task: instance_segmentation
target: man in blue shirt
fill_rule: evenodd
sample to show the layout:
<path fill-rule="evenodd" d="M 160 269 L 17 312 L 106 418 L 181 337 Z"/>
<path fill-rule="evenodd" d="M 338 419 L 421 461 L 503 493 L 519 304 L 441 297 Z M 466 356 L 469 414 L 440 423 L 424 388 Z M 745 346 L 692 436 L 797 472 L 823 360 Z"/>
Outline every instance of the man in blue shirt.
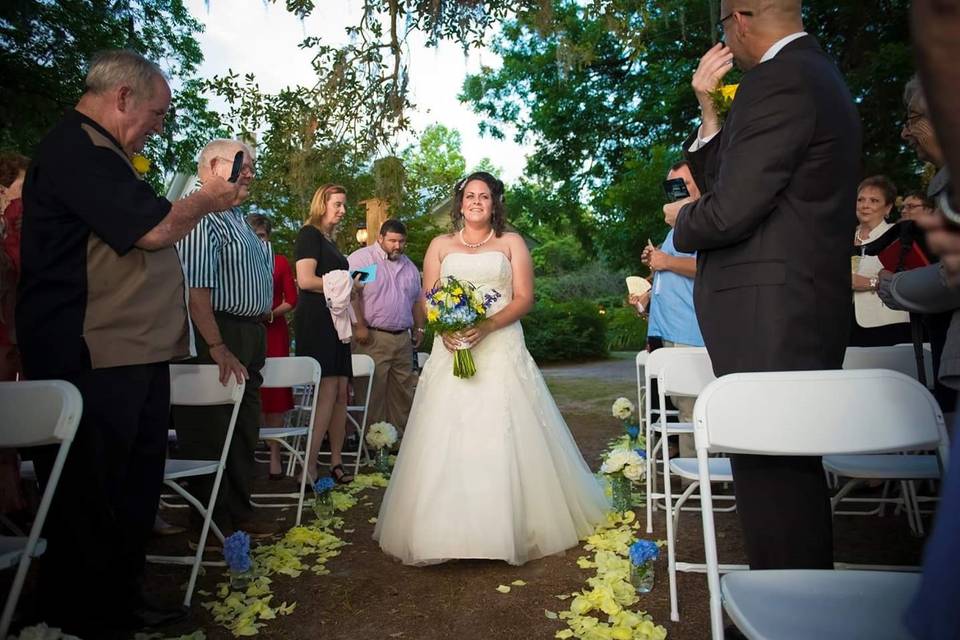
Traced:
<path fill-rule="evenodd" d="M 648 331 L 648 337 L 659 337 L 664 347 L 703 347 L 704 343 L 695 313 L 693 298 L 693 288 L 696 271 L 696 254 L 676 251 L 673 242 L 674 231 L 671 227 L 659 250 L 651 244 L 644 248 L 641 258 L 642 262 L 650 268 L 653 275 L 653 283 L 650 291 Z M 700 192 L 686 161 L 680 161 L 671 167 L 666 179 L 682 178 L 691 197 L 695 199 L 700 197 Z M 670 397 L 677 408 L 680 422 L 691 422 L 695 397 Z M 685 457 L 696 457 L 692 434 L 680 435 L 680 456 Z"/>

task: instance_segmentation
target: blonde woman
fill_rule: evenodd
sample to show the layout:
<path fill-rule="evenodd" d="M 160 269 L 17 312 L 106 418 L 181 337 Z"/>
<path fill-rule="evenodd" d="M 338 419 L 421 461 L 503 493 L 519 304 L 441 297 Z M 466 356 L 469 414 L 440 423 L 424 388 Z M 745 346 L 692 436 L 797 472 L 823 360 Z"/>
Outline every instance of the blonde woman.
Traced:
<path fill-rule="evenodd" d="M 324 436 L 329 434 L 331 457 L 331 477 L 342 485 L 351 482 L 353 478 L 342 466 L 342 451 L 345 435 L 347 396 L 347 384 L 352 372 L 350 344 L 340 340 L 324 295 L 323 276 L 332 271 L 349 269 L 347 258 L 339 250 L 334 240 L 334 229 L 345 214 L 346 191 L 341 185 L 325 184 L 315 192 L 306 224 L 300 229 L 295 246 L 295 270 L 301 294 L 295 312 L 294 321 L 296 345 L 296 355 L 313 357 L 321 364 L 322 375 L 313 427 L 313 436 L 307 460 L 307 470 L 312 481 L 317 478 L 317 456 Z"/>

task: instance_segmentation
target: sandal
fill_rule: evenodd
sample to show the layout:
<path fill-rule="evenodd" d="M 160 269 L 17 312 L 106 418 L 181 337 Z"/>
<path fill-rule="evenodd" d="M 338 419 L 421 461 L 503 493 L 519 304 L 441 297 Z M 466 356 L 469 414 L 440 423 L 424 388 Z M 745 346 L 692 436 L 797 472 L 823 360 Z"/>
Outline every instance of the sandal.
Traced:
<path fill-rule="evenodd" d="M 341 463 L 331 467 L 330 470 L 331 477 L 335 480 L 337 484 L 343 485 L 350 484 L 354 479 L 352 475 L 345 471 Z"/>

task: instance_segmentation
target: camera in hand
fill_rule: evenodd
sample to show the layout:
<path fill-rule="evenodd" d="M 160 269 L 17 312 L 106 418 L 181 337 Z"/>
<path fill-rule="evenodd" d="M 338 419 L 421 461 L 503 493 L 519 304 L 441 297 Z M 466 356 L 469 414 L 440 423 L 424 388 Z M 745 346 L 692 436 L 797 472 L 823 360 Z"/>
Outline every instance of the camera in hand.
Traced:
<path fill-rule="evenodd" d="M 663 181 L 663 188 L 669 200 L 673 202 L 685 199 L 690 197 L 690 195 L 683 178 L 676 178 Z"/>

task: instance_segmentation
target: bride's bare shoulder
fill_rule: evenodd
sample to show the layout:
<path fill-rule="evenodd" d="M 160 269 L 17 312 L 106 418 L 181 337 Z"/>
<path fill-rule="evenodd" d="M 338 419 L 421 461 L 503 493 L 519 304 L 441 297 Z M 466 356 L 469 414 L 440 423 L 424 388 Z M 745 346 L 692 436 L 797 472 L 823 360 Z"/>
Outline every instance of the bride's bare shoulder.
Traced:
<path fill-rule="evenodd" d="M 429 255 L 434 255 L 441 260 L 446 254 L 450 252 L 456 238 L 455 234 L 451 233 L 446 233 L 434 237 L 431 241 L 426 253 Z"/>

